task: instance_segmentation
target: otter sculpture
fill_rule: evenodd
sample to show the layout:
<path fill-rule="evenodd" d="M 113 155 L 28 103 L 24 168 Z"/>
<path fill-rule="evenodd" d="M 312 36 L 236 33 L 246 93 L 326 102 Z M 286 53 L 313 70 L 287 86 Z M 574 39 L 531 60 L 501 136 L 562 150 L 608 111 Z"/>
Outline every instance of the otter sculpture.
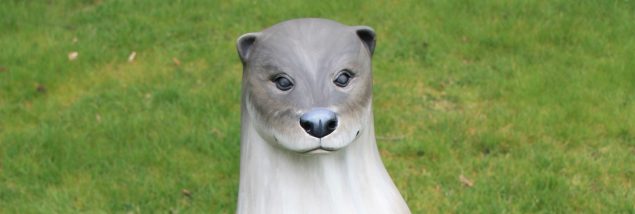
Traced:
<path fill-rule="evenodd" d="M 376 213 L 411 213 L 383 165 L 376 145 L 371 104 L 372 92 L 371 58 L 375 47 L 375 33 L 372 28 L 364 26 L 348 26 L 326 19 L 297 19 L 280 23 L 260 32 L 246 34 L 237 39 L 237 50 L 243 65 L 241 119 L 241 154 L 239 191 L 237 213 L 270 213 L 274 214 L 319 213 L 329 214 Z"/>

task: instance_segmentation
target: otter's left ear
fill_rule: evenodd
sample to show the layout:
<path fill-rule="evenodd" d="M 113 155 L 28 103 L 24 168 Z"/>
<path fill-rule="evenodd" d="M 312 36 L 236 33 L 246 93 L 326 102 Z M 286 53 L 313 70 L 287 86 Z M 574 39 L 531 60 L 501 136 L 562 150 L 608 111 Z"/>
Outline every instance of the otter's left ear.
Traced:
<path fill-rule="evenodd" d="M 361 40 L 369 51 L 370 55 L 372 56 L 374 52 L 376 40 L 376 36 L 375 32 L 371 27 L 365 26 L 355 26 L 354 28 L 356 32 L 356 33 Z"/>

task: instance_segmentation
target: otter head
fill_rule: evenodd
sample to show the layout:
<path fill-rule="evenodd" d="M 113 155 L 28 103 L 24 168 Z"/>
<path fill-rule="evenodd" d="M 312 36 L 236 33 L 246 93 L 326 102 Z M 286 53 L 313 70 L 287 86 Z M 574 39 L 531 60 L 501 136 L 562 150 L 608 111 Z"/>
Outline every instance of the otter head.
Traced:
<path fill-rule="evenodd" d="M 372 82 L 371 69 L 371 58 L 375 45 L 375 33 L 371 28 L 363 26 L 346 26 L 336 22 L 322 19 L 300 19 L 283 22 L 257 33 L 248 33 L 240 37 L 237 42 L 238 53 L 243 65 L 243 104 L 247 112 L 242 116 L 250 118 L 258 134 L 267 142 L 280 148 L 299 153 L 317 153 L 335 151 L 344 148 L 356 140 L 358 136 L 369 130 L 372 122 L 371 111 Z"/>

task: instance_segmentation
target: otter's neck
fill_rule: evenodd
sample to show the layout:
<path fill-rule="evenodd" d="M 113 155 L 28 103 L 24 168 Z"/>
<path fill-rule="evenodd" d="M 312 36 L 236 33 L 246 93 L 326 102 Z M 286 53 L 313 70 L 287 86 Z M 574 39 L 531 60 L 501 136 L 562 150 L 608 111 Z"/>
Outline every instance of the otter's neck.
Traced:
<path fill-rule="evenodd" d="M 241 162 L 238 213 L 409 213 L 408 208 L 382 164 L 377 148 L 372 123 L 369 129 L 361 133 L 357 140 L 339 151 L 326 154 L 308 155 L 297 154 L 271 145 L 263 140 L 258 134 L 250 120 L 243 113 L 241 136 Z"/>

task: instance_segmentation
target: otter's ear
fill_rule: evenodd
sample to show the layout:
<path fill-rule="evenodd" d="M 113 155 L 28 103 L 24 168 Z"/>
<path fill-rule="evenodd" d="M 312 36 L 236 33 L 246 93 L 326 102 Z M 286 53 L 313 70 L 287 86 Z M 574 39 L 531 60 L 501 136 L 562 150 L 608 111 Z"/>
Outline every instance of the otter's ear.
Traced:
<path fill-rule="evenodd" d="M 376 36 L 375 32 L 371 27 L 365 26 L 355 26 L 354 28 L 356 29 L 356 33 L 361 40 L 369 51 L 370 55 L 372 56 L 374 52 L 376 40 Z"/>
<path fill-rule="evenodd" d="M 237 49 L 240 59 L 244 64 L 247 60 L 252 47 L 256 40 L 259 35 L 259 33 L 248 33 L 241 36 L 237 39 Z"/>

